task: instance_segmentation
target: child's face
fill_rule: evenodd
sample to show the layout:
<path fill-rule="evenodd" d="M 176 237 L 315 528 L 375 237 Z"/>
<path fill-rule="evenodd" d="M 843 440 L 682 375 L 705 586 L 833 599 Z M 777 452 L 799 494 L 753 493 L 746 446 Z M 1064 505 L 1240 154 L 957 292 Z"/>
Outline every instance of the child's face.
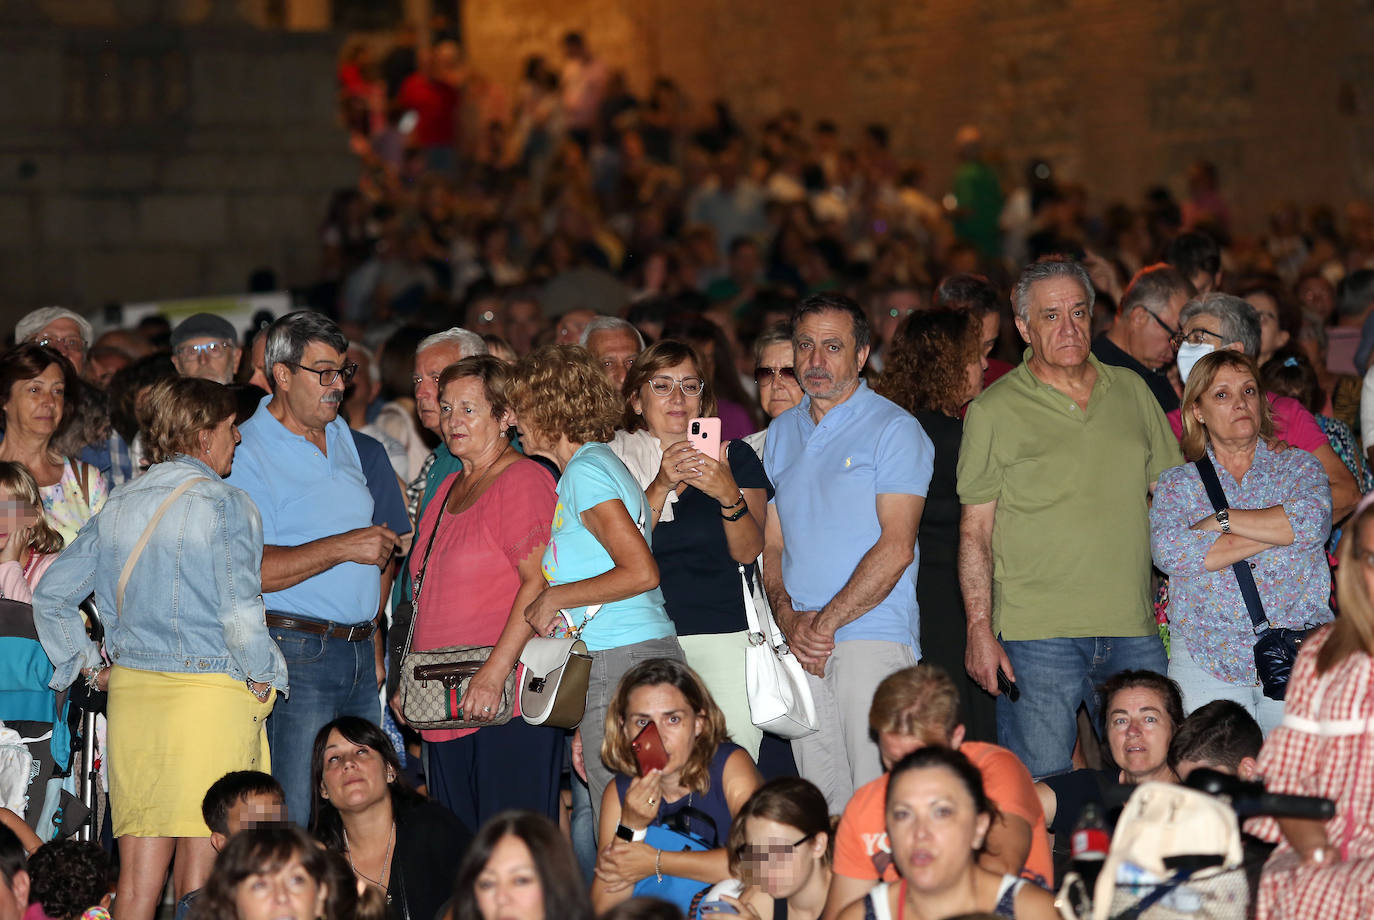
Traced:
<path fill-rule="evenodd" d="M 278 823 L 285 820 L 285 803 L 281 797 L 273 793 L 259 793 L 247 794 L 231 807 L 226 817 L 226 822 L 230 837 L 245 828 L 251 828 L 264 823 Z"/>
<path fill-rule="evenodd" d="M 0 486 L 0 546 L 8 540 L 10 534 L 15 533 L 25 527 L 31 527 L 37 520 L 37 512 L 31 503 L 15 496 L 6 488 Z"/>

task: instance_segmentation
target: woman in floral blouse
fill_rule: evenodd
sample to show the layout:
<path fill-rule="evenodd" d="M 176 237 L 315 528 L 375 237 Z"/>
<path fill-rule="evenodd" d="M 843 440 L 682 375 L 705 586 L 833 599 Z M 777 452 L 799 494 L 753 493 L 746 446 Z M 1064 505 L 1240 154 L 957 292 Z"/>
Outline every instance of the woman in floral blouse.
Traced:
<path fill-rule="evenodd" d="M 1154 564 L 1170 576 L 1171 659 L 1168 673 L 1182 688 L 1186 712 L 1216 699 L 1231 699 L 1246 707 L 1268 734 L 1282 719 L 1283 703 L 1263 696 L 1254 665 L 1255 634 L 1232 564 L 1246 562 L 1255 580 L 1268 623 L 1277 627 L 1299 628 L 1329 621 L 1330 575 L 1323 547 L 1331 527 L 1331 488 L 1320 462 L 1304 450 L 1278 448 L 1255 362 L 1238 351 L 1220 350 L 1202 357 L 1190 375 L 1183 399 L 1183 453 L 1191 462 L 1207 456 L 1214 466 L 1228 505 L 1224 525 L 1206 493 L 1195 461 L 1166 471 L 1159 479 L 1150 513 Z"/>

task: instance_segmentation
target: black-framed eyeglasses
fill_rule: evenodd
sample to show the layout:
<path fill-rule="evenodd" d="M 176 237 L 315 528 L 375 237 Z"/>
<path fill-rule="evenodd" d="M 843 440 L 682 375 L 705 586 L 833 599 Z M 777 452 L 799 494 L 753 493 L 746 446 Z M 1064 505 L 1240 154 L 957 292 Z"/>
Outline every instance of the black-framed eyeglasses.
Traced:
<path fill-rule="evenodd" d="M 1167 324 L 1155 313 L 1147 308 L 1144 310 L 1154 322 L 1168 334 L 1171 342 L 1181 336 L 1180 330 Z"/>
<path fill-rule="evenodd" d="M 790 844 L 776 844 L 758 845 L 744 844 L 736 848 L 735 855 L 741 864 L 761 864 L 772 858 L 789 858 L 796 853 L 796 849 L 813 838 L 815 834 L 809 834 Z"/>
<path fill-rule="evenodd" d="M 756 366 L 754 373 L 754 381 L 760 386 L 772 383 L 776 377 L 784 381 L 796 382 L 795 368 L 791 366 L 772 367 L 764 366 Z"/>
<path fill-rule="evenodd" d="M 1184 343 L 1195 345 L 1205 344 L 1208 337 L 1224 343 L 1225 340 L 1223 336 L 1205 329 L 1198 328 L 1189 333 L 1178 332 L 1171 341 L 1174 347 L 1177 348 Z"/>
<path fill-rule="evenodd" d="M 355 363 L 349 363 L 340 368 L 313 369 L 293 362 L 282 362 L 303 371 L 318 375 L 321 385 L 325 387 L 331 386 L 341 377 L 345 384 L 353 378 L 359 366 Z"/>

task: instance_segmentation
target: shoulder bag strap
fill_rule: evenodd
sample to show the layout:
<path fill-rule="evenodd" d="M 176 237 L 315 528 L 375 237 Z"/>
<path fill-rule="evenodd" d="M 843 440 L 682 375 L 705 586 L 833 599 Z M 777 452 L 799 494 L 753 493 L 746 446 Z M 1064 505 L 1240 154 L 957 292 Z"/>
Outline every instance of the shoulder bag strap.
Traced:
<path fill-rule="evenodd" d="M 1255 633 L 1259 634 L 1270 628 L 1254 578 L 1247 562 L 1242 560 L 1232 564 L 1232 570 L 1238 583 Z M 1209 457 L 1205 454 L 1195 463 L 1206 492 L 1216 511 L 1220 511 L 1229 507 L 1217 473 Z"/>
<path fill-rule="evenodd" d="M 126 587 L 137 561 L 145 549 L 153 532 L 173 503 L 193 485 L 199 482 L 207 481 L 207 477 L 194 477 L 179 484 L 157 509 L 125 562 L 117 584 L 116 595 L 116 608 L 117 616 L 122 616 L 122 607 Z"/>
<path fill-rule="evenodd" d="M 769 638 L 762 627 L 752 590 L 748 582 L 744 564 L 738 564 L 738 571 L 740 578 L 747 625 L 751 640 L 754 635 L 758 635 L 765 639 Z"/>
<path fill-rule="evenodd" d="M 420 569 L 413 579 L 410 621 L 408 625 L 406 642 L 401 655 L 401 662 L 408 655 L 412 647 L 413 635 L 418 614 L 418 605 L 422 584 L 428 561 L 439 528 L 441 524 L 447 502 L 460 477 L 455 478 L 443 495 L 442 503 L 423 555 Z"/>

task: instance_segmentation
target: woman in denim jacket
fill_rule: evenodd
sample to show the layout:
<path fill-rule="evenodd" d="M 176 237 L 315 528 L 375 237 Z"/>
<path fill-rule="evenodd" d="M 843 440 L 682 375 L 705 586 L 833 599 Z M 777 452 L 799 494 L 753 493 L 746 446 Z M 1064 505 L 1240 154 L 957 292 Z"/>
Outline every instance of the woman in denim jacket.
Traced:
<path fill-rule="evenodd" d="M 199 806 L 209 785 L 231 770 L 269 770 L 264 722 L 273 705 L 272 690 L 287 691 L 287 668 L 265 625 L 259 577 L 263 542 L 260 514 L 247 494 L 221 480 L 230 470 L 237 441 L 234 396 L 219 384 L 193 377 L 158 382 L 147 396 L 140 419 L 153 465 L 143 477 L 122 486 L 50 567 L 32 601 L 38 634 L 55 667 L 51 687 L 63 690 L 82 675 L 91 685 L 109 689 L 107 758 L 113 831 L 119 842 L 122 867 L 117 892 L 122 920 L 152 920 L 174 853 L 176 897 L 203 886 L 215 856 Z M 92 591 L 104 627 L 106 660 L 87 634 L 77 606 Z"/>

